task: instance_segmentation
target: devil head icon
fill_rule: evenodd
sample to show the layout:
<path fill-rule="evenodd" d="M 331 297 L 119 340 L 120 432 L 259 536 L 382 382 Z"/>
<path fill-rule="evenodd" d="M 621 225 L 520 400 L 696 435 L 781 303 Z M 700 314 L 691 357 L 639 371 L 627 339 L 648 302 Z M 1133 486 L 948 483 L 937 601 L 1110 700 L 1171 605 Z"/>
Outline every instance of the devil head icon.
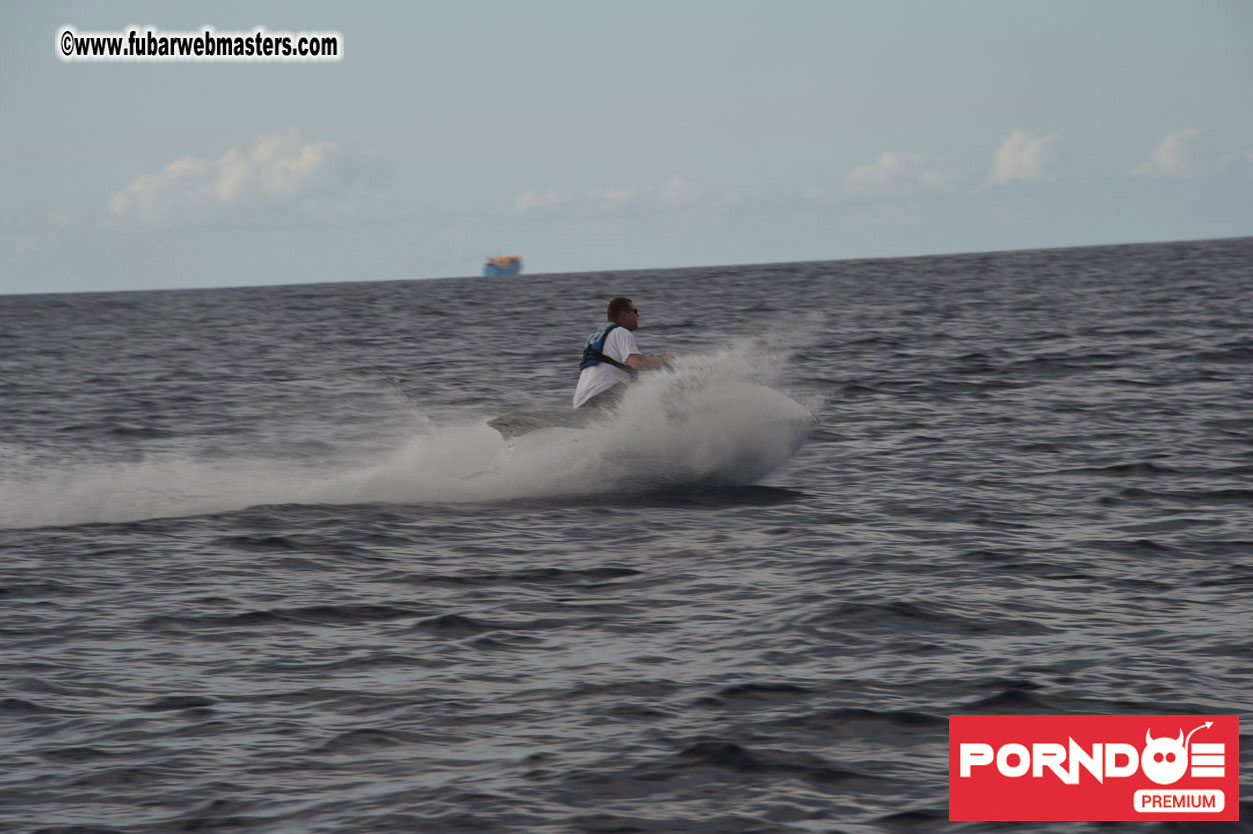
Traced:
<path fill-rule="evenodd" d="M 1167 785 L 1176 782 L 1186 773 L 1188 761 L 1184 732 L 1181 727 L 1177 738 L 1162 737 L 1154 739 L 1146 729 L 1145 746 L 1141 754 L 1141 769 L 1150 780 L 1159 785 Z"/>

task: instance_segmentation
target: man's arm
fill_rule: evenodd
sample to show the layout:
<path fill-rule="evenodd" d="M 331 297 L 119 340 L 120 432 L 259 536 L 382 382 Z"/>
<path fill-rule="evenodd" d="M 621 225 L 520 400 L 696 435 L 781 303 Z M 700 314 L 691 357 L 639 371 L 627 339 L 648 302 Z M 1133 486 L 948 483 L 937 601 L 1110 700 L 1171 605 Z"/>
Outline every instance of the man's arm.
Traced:
<path fill-rule="evenodd" d="M 675 354 L 671 353 L 665 353 L 658 356 L 650 356 L 639 354 L 632 354 L 627 357 L 626 364 L 638 371 L 644 371 L 657 369 L 666 366 L 670 360 L 675 359 Z"/>

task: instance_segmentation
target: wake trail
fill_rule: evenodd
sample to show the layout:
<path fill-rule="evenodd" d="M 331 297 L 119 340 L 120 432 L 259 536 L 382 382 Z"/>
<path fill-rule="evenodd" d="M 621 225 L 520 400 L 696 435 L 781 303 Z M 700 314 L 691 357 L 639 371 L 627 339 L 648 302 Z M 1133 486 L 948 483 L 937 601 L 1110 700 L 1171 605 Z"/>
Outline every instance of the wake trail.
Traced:
<path fill-rule="evenodd" d="M 806 337 L 802 328 L 792 327 L 786 336 L 739 340 L 721 352 L 680 358 L 672 371 L 645 374 L 629 389 L 616 414 L 585 429 L 547 429 L 523 436 L 513 450 L 484 422 L 491 414 L 436 424 L 396 397 L 386 397 L 395 413 L 373 413 L 374 427 L 385 424 L 392 439 L 374 445 L 353 443 L 342 414 L 323 423 L 309 413 L 300 425 L 301 440 L 317 439 L 318 454 L 270 456 L 265 448 L 235 447 L 206 459 L 205 442 L 191 437 L 145 450 L 140 461 L 77 460 L 71 452 L 53 459 L 11 446 L 0 450 L 9 464 L 0 475 L 0 527 L 23 528 L 217 514 L 264 504 L 318 504 L 491 502 L 533 497 L 581 496 L 689 485 L 733 486 L 754 483 L 785 463 L 799 447 L 822 404 L 821 396 L 794 392 L 796 400 L 774 390 L 793 345 Z M 273 425 L 260 433 L 272 438 L 280 432 Z"/>

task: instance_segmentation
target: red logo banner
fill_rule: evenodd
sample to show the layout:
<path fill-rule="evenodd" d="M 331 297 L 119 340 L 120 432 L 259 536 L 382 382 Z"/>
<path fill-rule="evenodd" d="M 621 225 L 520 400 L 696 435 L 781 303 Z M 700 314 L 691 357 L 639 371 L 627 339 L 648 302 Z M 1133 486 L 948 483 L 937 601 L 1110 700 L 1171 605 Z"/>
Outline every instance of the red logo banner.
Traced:
<path fill-rule="evenodd" d="M 1072 821 L 1189 820 L 1235 821 L 1239 819 L 1239 717 L 1234 715 L 1144 715 L 1140 716 L 1050 715 L 949 716 L 949 819 L 955 821 Z"/>

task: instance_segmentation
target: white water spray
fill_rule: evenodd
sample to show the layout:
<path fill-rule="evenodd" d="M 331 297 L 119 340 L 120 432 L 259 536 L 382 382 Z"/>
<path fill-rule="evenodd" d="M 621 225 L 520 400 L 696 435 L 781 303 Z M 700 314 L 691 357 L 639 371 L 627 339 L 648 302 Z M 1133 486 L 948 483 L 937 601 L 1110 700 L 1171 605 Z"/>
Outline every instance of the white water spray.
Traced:
<path fill-rule="evenodd" d="M 530 497 L 579 496 L 683 486 L 750 484 L 782 465 L 802 443 L 820 403 L 814 397 L 801 404 L 771 388 L 781 354 L 758 343 L 744 343 L 721 353 L 683 359 L 672 372 L 643 374 L 612 417 L 584 429 L 546 429 L 523 436 L 507 455 L 503 439 L 485 424 L 486 415 L 439 427 L 420 420 L 411 434 L 388 451 L 364 457 L 343 447 L 343 425 L 326 426 L 324 444 L 344 452 L 310 459 L 243 456 L 205 459 L 189 441 L 154 451 L 139 462 L 98 462 L 25 456 L 20 449 L 6 449 L 9 464 L 0 475 L 0 527 L 54 526 L 219 513 L 262 504 L 310 504 L 488 502 Z"/>

